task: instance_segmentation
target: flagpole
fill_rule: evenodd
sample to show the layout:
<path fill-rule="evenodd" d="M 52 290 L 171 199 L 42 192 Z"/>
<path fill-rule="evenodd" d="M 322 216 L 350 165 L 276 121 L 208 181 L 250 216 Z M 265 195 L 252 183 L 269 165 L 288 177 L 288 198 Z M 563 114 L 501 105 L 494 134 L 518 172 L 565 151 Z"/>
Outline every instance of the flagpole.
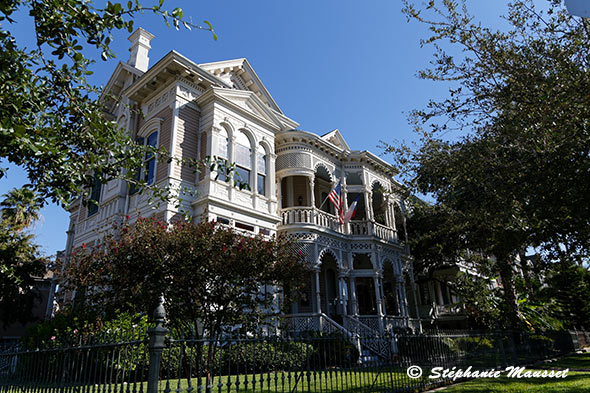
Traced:
<path fill-rule="evenodd" d="M 321 209 L 325 203 L 329 198 L 329 195 L 328 195 L 321 204 L 319 208 L 317 209 L 320 210 L 321 210 Z"/>

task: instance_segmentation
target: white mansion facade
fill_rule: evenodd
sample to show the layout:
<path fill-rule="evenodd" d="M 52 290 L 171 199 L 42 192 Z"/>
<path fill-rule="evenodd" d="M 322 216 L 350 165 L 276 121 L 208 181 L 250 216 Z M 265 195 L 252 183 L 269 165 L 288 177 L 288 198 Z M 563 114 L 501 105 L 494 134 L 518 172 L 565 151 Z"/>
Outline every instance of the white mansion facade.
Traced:
<path fill-rule="evenodd" d="M 168 163 L 148 157 L 141 176 L 151 184 L 195 191 L 183 193 L 180 207 L 174 202 L 151 205 L 148 195 L 132 192 L 124 181 L 114 180 L 93 190 L 100 206 L 90 209 L 78 201 L 70 207 L 71 216 L 66 253 L 84 244 L 93 246 L 116 223 L 129 215 L 131 220 L 153 216 L 163 221 L 174 220 L 181 208 L 196 217 L 219 222 L 247 233 L 269 235 L 282 233 L 296 240 L 298 246 L 314 269 L 306 289 L 299 301 L 291 305 L 289 320 L 293 329 L 340 329 L 370 332 L 389 330 L 395 327 L 418 328 L 418 292 L 413 281 L 412 265 L 403 242 L 405 238 L 403 204 L 399 196 L 400 184 L 394 180 L 395 168 L 370 152 L 352 150 L 337 129 L 320 136 L 297 129 L 298 123 L 284 115 L 246 59 L 197 64 L 173 50 L 149 68 L 148 54 L 153 36 L 142 28 L 131 34 L 130 60 L 126 63 L 120 62 L 109 80 L 102 98 L 115 122 L 140 143 L 162 147 L 178 158 L 200 159 L 209 156 L 224 158 L 235 164 L 234 176 L 249 184 L 249 189 L 240 190 L 224 180 L 224 175 L 207 169 L 197 172 L 175 160 Z M 340 181 L 346 207 L 359 196 L 357 213 L 350 223 L 341 225 L 327 196 Z"/>

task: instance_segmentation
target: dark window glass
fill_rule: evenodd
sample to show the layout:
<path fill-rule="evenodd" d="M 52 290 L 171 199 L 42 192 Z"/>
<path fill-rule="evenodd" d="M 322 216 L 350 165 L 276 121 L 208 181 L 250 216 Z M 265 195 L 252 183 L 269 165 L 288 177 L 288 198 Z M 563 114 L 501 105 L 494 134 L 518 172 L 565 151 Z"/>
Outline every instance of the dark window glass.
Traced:
<path fill-rule="evenodd" d="M 148 185 L 152 184 L 154 180 L 155 168 L 155 157 L 150 158 L 146 163 L 145 172 L 145 177 L 144 179 Z"/>
<path fill-rule="evenodd" d="M 239 166 L 236 166 L 234 172 L 234 179 L 237 185 L 245 185 L 245 189 L 251 190 L 250 185 L 250 170 Z"/>
<path fill-rule="evenodd" d="M 152 184 L 154 181 L 155 170 L 156 162 L 154 154 L 149 151 L 146 155 L 146 161 L 144 179 L 148 185 Z M 149 135 L 147 139 L 146 146 L 155 147 L 157 142 L 157 132 L 153 132 L 153 133 Z"/>
<path fill-rule="evenodd" d="M 95 176 L 94 183 L 90 195 L 90 200 L 88 206 L 88 216 L 95 215 L 98 211 L 98 207 L 100 202 L 101 188 L 102 185 L 98 176 Z"/>
<path fill-rule="evenodd" d="M 264 196 L 265 194 L 265 176 L 261 174 L 258 174 L 257 177 L 257 193 Z"/>
<path fill-rule="evenodd" d="M 236 221 L 235 226 L 236 228 L 243 229 L 249 231 L 254 231 L 254 227 L 250 225 L 245 224 L 237 222 Z"/>
<path fill-rule="evenodd" d="M 228 225 L 230 224 L 230 220 L 226 218 L 220 217 L 218 216 L 216 220 L 219 223 L 223 224 Z"/>

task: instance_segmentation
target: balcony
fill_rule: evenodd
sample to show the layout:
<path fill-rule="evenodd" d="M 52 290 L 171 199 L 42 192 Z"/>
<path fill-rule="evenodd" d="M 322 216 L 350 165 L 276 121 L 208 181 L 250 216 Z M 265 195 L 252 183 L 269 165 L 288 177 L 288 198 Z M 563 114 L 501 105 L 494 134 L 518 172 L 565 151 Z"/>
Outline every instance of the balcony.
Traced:
<path fill-rule="evenodd" d="M 310 225 L 328 229 L 342 234 L 356 236 L 363 236 L 368 237 L 373 236 L 391 242 L 397 242 L 397 234 L 395 230 L 384 225 L 369 220 L 353 221 L 344 225 L 340 224 L 338 218 L 334 215 L 325 212 L 314 207 L 290 207 L 281 210 L 280 214 L 281 218 L 281 225 Z"/>

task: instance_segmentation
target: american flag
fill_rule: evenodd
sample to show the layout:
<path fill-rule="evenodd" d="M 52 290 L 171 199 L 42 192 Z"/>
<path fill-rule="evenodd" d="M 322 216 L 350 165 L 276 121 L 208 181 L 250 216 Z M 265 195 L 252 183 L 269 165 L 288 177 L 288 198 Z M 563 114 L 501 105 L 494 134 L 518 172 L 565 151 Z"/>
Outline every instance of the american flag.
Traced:
<path fill-rule="evenodd" d="M 344 213 L 342 196 L 341 187 L 341 182 L 339 182 L 337 186 L 331 191 L 328 197 L 331 202 L 335 206 L 339 220 L 339 221 L 342 225 L 344 222 Z"/>

